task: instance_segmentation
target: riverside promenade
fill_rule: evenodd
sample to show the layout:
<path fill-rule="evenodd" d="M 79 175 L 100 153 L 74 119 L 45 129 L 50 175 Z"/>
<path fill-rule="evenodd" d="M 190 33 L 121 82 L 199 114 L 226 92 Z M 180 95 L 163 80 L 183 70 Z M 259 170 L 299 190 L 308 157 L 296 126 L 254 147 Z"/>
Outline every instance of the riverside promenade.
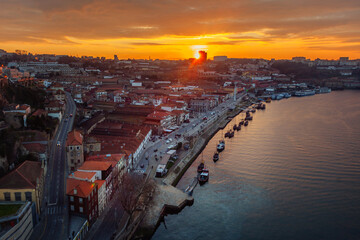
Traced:
<path fill-rule="evenodd" d="M 231 121 L 231 119 L 247 108 L 251 104 L 250 100 L 245 102 L 240 102 L 233 111 L 230 112 L 223 115 L 217 120 L 210 124 L 204 129 L 202 130 L 201 134 L 196 137 L 193 146 L 183 158 L 174 166 L 174 170 L 168 173 L 164 179 L 162 183 L 169 185 L 176 186 L 185 172 L 205 147 L 209 140 L 221 129 L 225 128 L 227 124 Z"/>
<path fill-rule="evenodd" d="M 148 208 L 144 217 L 140 224 L 135 236 L 142 239 L 150 239 L 163 219 L 167 214 L 172 214 L 180 212 L 185 206 L 193 204 L 194 199 L 186 193 L 175 187 L 186 171 L 205 147 L 209 140 L 221 129 L 225 128 L 232 118 L 239 114 L 242 111 L 252 104 L 251 100 L 242 101 L 241 98 L 237 100 L 235 109 L 231 112 L 227 112 L 206 126 L 201 132 L 202 133 L 193 132 L 193 141 L 192 146 L 188 151 L 188 153 L 173 166 L 171 171 L 166 176 L 158 186 L 152 202 Z"/>

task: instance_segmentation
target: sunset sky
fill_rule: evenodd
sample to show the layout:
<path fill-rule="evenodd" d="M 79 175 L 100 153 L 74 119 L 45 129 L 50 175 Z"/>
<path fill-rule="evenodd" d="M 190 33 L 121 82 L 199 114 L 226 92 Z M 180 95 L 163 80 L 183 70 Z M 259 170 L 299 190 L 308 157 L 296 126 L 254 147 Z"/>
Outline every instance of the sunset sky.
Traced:
<path fill-rule="evenodd" d="M 207 50 L 210 58 L 217 55 L 226 55 L 230 57 L 265 58 L 290 58 L 294 56 L 304 56 L 312 59 L 319 58 L 337 59 L 341 56 L 348 56 L 352 59 L 360 58 L 360 0 L 231 0 L 227 1 L 199 0 L 161 0 L 157 1 L 143 0 L 0 0 L 0 49 L 12 52 L 16 49 L 22 49 L 34 53 L 44 53 L 65 54 L 77 56 L 87 55 L 111 57 L 115 54 L 120 58 L 145 58 L 178 59 L 193 57 L 197 50 Z"/>

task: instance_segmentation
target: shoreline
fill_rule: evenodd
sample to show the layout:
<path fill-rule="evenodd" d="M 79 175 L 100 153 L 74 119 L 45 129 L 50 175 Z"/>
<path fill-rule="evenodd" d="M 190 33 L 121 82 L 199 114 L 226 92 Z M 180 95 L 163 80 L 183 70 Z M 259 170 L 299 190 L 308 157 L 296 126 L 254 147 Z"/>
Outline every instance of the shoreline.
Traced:
<path fill-rule="evenodd" d="M 252 105 L 253 97 L 245 101 L 239 99 L 235 109 L 232 111 L 224 114 L 203 130 L 203 134 L 197 137 L 193 144 L 193 146 L 189 152 L 184 158 L 177 162 L 171 173 L 170 171 L 162 181 L 163 185 L 159 185 L 160 189 L 164 186 L 172 189 L 169 191 L 181 191 L 184 195 L 180 201 L 175 204 L 169 204 L 168 201 L 173 201 L 177 198 L 176 194 L 166 201 L 155 203 L 151 210 L 148 211 L 143 221 L 133 236 L 136 238 L 149 239 L 153 236 L 157 229 L 164 220 L 164 217 L 169 214 L 177 214 L 183 210 L 187 206 L 191 206 L 194 202 L 194 198 L 175 187 L 188 169 L 201 153 L 216 133 L 225 128 L 232 119 L 238 115 L 245 109 Z M 155 209 L 158 209 L 162 206 L 158 214 L 148 213 Z M 156 221 L 153 220 L 155 216 Z"/>

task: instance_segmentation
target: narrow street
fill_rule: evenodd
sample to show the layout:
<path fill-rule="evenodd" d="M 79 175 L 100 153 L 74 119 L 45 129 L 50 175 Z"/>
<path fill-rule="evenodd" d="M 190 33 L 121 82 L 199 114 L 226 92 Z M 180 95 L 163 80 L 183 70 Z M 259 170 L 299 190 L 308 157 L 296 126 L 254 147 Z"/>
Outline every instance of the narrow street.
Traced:
<path fill-rule="evenodd" d="M 49 156 L 47 174 L 45 178 L 44 195 L 44 199 L 42 205 L 42 209 L 41 220 L 34 229 L 31 239 L 49 239 L 53 240 L 58 239 L 60 240 L 67 239 L 68 223 L 68 215 L 66 193 L 67 161 L 66 163 L 66 152 L 65 148 L 67 135 L 72 129 L 76 111 L 76 106 L 70 94 L 66 92 L 66 109 L 57 131 L 51 145 L 51 150 Z M 73 117 L 70 117 L 71 113 Z"/>

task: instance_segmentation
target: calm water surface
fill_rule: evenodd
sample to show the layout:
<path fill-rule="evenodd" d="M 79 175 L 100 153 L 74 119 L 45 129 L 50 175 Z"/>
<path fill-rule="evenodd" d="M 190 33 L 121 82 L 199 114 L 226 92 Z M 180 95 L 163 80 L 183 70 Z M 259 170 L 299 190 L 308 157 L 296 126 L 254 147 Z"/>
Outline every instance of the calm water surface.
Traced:
<path fill-rule="evenodd" d="M 184 190 L 196 175 L 196 169 L 202 157 L 210 171 L 210 181 L 202 186 L 197 186 L 193 194 L 195 201 L 193 206 L 185 208 L 180 214 L 167 216 L 166 221 L 167 230 L 162 224 L 152 239 L 309 239 L 360 239 L 360 91 L 343 91 L 301 98 L 292 98 L 269 103 L 266 110 L 254 112 L 254 120 L 240 131 L 235 133 L 235 138 L 226 139 L 226 148 L 220 155 L 220 159 L 216 164 L 212 160 L 212 156 L 225 131 L 219 131 L 209 143 L 203 152 L 186 173 L 177 187 Z M 239 122 L 244 115 L 240 114 L 229 123 L 228 128 Z"/>

